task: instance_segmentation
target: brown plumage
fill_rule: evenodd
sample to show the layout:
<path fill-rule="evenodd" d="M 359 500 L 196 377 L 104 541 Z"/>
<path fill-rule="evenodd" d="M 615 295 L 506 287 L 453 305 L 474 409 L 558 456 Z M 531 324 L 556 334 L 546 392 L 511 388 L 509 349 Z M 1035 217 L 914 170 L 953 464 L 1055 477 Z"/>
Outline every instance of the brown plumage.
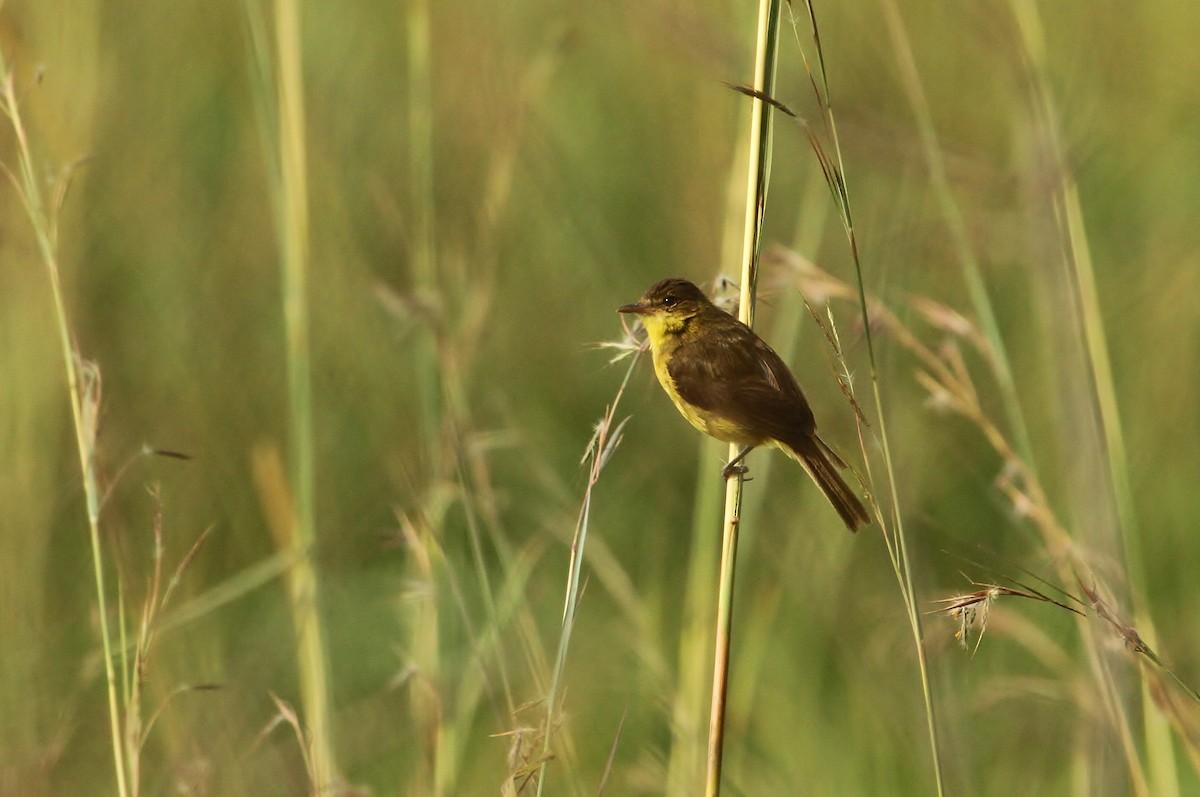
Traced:
<path fill-rule="evenodd" d="M 752 448 L 763 445 L 774 445 L 800 462 L 852 532 L 871 521 L 865 507 L 838 471 L 847 465 L 818 437 L 813 413 L 797 381 L 781 358 L 749 327 L 711 303 L 699 288 L 686 280 L 672 278 L 656 283 L 637 303 L 620 307 L 620 312 L 639 314 L 648 334 L 657 378 L 678 409 L 693 426 L 718 440 L 743 446 L 739 454 L 724 468 L 725 477 L 745 470 L 739 463 Z"/>

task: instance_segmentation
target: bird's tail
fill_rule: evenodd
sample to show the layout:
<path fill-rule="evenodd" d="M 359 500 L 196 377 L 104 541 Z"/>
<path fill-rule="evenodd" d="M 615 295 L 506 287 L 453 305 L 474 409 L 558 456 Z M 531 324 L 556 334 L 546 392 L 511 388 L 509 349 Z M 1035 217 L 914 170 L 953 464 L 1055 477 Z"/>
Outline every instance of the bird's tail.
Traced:
<path fill-rule="evenodd" d="M 861 525 L 869 525 L 871 521 L 867 510 L 857 495 L 837 471 L 846 468 L 846 464 L 814 433 L 795 444 L 782 444 L 778 446 L 799 462 L 824 494 L 850 531 L 855 533 Z"/>

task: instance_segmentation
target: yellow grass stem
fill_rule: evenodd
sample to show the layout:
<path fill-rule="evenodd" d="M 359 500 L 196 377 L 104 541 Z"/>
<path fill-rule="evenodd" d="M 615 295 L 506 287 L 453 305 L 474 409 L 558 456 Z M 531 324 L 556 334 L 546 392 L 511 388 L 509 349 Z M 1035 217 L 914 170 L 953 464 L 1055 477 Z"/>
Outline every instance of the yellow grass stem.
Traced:
<path fill-rule="evenodd" d="M 701 455 L 697 461 L 697 487 L 692 509 L 691 541 L 681 631 L 678 647 L 676 684 L 671 709 L 671 747 L 668 761 L 665 794 L 669 797 L 690 797 L 698 792 L 704 773 L 703 760 L 706 754 L 707 716 L 705 709 L 710 694 L 708 654 L 712 649 L 712 620 L 716 615 L 716 596 L 712 588 L 712 579 L 718 568 L 718 548 L 706 542 L 711 531 L 711 519 L 723 510 L 724 485 L 712 477 L 711 458 L 719 457 L 720 442 L 704 436 L 701 441 Z M 744 241 L 746 166 L 749 158 L 750 142 L 747 137 L 740 137 L 731 158 L 726 193 L 726 210 L 719 259 L 720 264 L 740 262 Z"/>
<path fill-rule="evenodd" d="M 720 563 L 706 770 L 705 795 L 715 797 L 719 794 L 723 759 L 732 629 L 734 581 L 742 499 L 742 476 L 727 480 Z M 761 226 L 769 181 L 773 115 L 771 107 L 758 98 L 751 98 L 752 108 L 749 132 L 749 161 L 740 285 L 739 319 L 749 326 L 753 325 Z M 760 0 L 759 4 L 753 89 L 770 97 L 774 89 L 781 2 L 777 0 Z M 729 459 L 737 456 L 738 446 L 730 444 Z"/>
<path fill-rule="evenodd" d="M 321 792 L 339 780 L 333 744 L 327 664 L 319 596 L 319 582 L 313 558 L 316 540 L 314 434 L 313 430 L 309 306 L 309 236 L 307 156 L 300 12 L 296 0 L 276 0 L 274 7 L 275 47 L 268 46 L 261 14 L 248 0 L 247 10 L 259 73 L 256 87 L 268 163 L 280 259 L 289 399 L 290 488 L 286 497 L 290 511 L 277 510 L 274 527 L 280 552 L 294 552 L 296 557 L 286 579 L 297 642 L 297 665 L 314 789 Z M 278 525 L 280 518 L 287 518 L 286 529 Z"/>

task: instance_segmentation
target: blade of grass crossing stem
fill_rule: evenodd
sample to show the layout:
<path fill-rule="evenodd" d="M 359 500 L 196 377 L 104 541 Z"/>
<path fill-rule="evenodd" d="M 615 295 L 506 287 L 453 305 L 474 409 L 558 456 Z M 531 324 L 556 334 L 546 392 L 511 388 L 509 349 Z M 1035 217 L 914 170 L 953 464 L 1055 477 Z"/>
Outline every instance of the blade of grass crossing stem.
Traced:
<path fill-rule="evenodd" d="M 723 756 L 732 627 L 734 580 L 741 510 L 742 480 L 741 475 L 727 481 L 723 524 L 707 759 L 705 794 L 714 797 L 719 794 Z M 754 97 L 749 130 L 750 150 L 740 286 L 739 319 L 749 326 L 753 324 L 760 232 L 769 181 L 773 114 L 770 105 Z M 774 91 L 781 6 L 780 0 L 759 0 L 753 89 L 768 96 Z M 729 458 L 736 456 L 738 447 L 731 444 Z"/>

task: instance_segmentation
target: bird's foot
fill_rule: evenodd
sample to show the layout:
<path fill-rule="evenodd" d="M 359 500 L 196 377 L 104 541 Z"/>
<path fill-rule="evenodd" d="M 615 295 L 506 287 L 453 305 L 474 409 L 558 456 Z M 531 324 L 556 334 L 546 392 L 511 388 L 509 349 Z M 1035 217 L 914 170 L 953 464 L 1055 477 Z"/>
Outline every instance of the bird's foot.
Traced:
<path fill-rule="evenodd" d="M 726 480 L 739 476 L 745 477 L 749 470 L 748 466 L 735 461 L 724 466 L 722 470 L 722 477 Z M 749 479 L 743 479 L 748 481 Z"/>

